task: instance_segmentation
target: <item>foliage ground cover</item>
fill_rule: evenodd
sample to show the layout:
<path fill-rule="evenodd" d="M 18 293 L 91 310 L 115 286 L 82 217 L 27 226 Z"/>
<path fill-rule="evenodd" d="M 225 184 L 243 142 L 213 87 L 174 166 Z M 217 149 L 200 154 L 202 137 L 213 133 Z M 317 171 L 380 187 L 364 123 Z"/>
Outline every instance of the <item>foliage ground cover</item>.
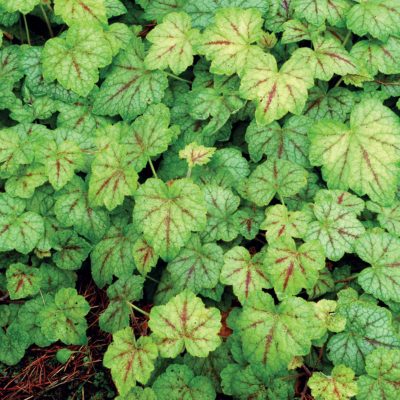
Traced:
<path fill-rule="evenodd" d="M 0 361 L 0 398 L 19 399 L 213 400 L 217 398 L 283 400 L 396 400 L 400 398 L 400 0 L 0 0 Z"/>

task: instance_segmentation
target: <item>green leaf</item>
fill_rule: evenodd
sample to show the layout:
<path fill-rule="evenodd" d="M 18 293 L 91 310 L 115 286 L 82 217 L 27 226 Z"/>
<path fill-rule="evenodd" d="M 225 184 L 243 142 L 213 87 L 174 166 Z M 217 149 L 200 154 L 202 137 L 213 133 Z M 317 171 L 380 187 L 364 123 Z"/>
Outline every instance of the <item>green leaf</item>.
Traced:
<path fill-rule="evenodd" d="M 345 331 L 332 336 L 327 344 L 328 356 L 335 365 L 344 364 L 354 370 L 357 375 L 363 374 L 365 366 L 365 357 L 376 348 L 379 347 L 391 349 L 400 347 L 400 340 L 392 325 L 392 314 L 386 309 L 369 302 L 357 299 L 357 295 L 349 300 L 339 298 L 339 306 L 336 311 L 338 315 L 344 317 L 347 321 Z"/>
<path fill-rule="evenodd" d="M 63 187 L 73 178 L 75 170 L 79 170 L 83 168 L 84 164 L 84 156 L 80 147 L 75 141 L 69 140 L 57 140 L 58 138 L 55 140 L 48 140 L 42 150 L 44 159 L 43 162 L 45 166 L 45 170 L 50 182 L 55 190 L 59 190 Z"/>
<path fill-rule="evenodd" d="M 0 0 L 0 6 L 6 10 L 7 12 L 12 13 L 18 11 L 24 14 L 27 14 L 31 12 L 34 8 L 37 5 L 42 1 L 40 0 Z"/>
<path fill-rule="evenodd" d="M 364 100 L 353 108 L 350 119 L 350 126 L 331 120 L 317 122 L 312 129 L 310 136 L 311 141 L 310 154 L 310 160 L 313 165 L 322 165 L 323 176 L 327 181 L 329 188 L 346 190 L 350 188 L 360 195 L 367 194 L 372 200 L 384 205 L 390 204 L 393 200 L 396 186 L 398 170 L 396 164 L 400 159 L 400 137 L 399 132 L 400 122 L 398 117 L 389 109 L 381 104 L 378 99 Z"/>
<path fill-rule="evenodd" d="M 313 50 L 306 48 L 302 48 L 296 53 L 296 57 L 299 57 L 299 62 L 303 63 L 311 69 L 315 78 L 326 81 L 331 80 L 334 74 L 340 75 L 355 74 L 359 71 L 358 70 L 355 59 L 350 55 L 339 41 L 333 38 L 326 38 L 320 37 L 313 41 Z"/>
<path fill-rule="evenodd" d="M 0 361 L 7 365 L 15 365 L 19 363 L 24 356 L 26 350 L 28 346 L 29 340 L 29 333 L 22 330 L 16 325 L 12 325 L 8 328 L 6 333 L 3 332 L 3 329 L 0 329 Z"/>
<path fill-rule="evenodd" d="M 235 215 L 240 203 L 240 198 L 233 194 L 232 190 L 215 185 L 205 185 L 204 190 L 205 198 L 207 206 L 207 224 L 201 236 L 205 241 L 209 242 L 217 240 L 222 240 L 228 242 L 236 238 L 238 234 L 238 222 Z"/>
<path fill-rule="evenodd" d="M 6 194 L 2 194 L 0 198 L 0 251 L 8 251 L 14 249 L 20 253 L 27 254 L 35 248 L 44 233 L 44 226 L 42 217 L 34 212 L 28 211 L 24 212 L 26 203 L 21 199 L 12 198 Z"/>
<path fill-rule="evenodd" d="M 308 224 L 308 228 L 305 240 L 318 240 L 322 245 L 325 251 L 326 257 L 334 261 L 341 259 L 345 253 L 352 253 L 354 243 L 358 237 L 364 233 L 364 228 L 362 224 L 357 218 L 354 212 L 341 204 L 339 204 L 332 199 L 327 198 L 323 198 L 319 201 L 317 200 L 313 207 L 314 216 L 317 220 Z"/>
<path fill-rule="evenodd" d="M 299 297 L 289 297 L 276 306 L 272 297 L 266 293 L 254 292 L 243 306 L 243 310 L 237 322 L 243 346 L 243 351 L 246 358 L 250 363 L 255 363 L 262 366 L 268 374 L 272 374 L 286 368 L 293 357 L 308 354 L 311 347 L 311 341 L 324 335 L 324 329 L 321 323 L 314 315 L 313 303 L 309 303 Z"/>
<path fill-rule="evenodd" d="M 377 213 L 377 219 L 381 227 L 385 229 L 390 233 L 397 236 L 400 236 L 400 205 L 398 201 L 395 201 L 392 206 L 388 207 L 383 207 L 375 203 L 371 202 L 366 202 L 367 209 L 373 212 Z"/>
<path fill-rule="evenodd" d="M 289 296 L 298 294 L 303 289 L 311 289 L 317 282 L 319 275 L 318 271 L 322 270 L 325 265 L 325 257 L 323 249 L 318 241 L 309 241 L 296 248 L 296 244 L 294 240 L 287 236 L 284 236 L 271 242 L 267 250 L 264 263 L 266 273 L 279 299 L 283 299 Z"/>
<path fill-rule="evenodd" d="M 148 34 L 146 38 L 152 44 L 145 58 L 145 66 L 151 70 L 161 69 L 162 70 L 169 67 L 174 74 L 179 74 L 185 71 L 187 67 L 193 64 L 193 56 L 194 54 L 193 47 L 198 41 L 200 36 L 197 29 L 191 29 L 191 18 L 185 13 L 170 13 L 164 18 L 162 23 L 158 25 Z"/>
<path fill-rule="evenodd" d="M 104 366 L 111 369 L 112 376 L 119 392 L 123 396 L 127 394 L 131 388 L 135 387 L 137 382 L 145 385 L 149 379 L 154 368 L 154 361 L 156 360 L 158 353 L 157 347 L 151 337 L 141 337 L 135 340 L 134 333 L 130 327 L 128 327 L 113 334 L 113 342 L 110 344 L 105 353 L 103 362 Z"/>
<path fill-rule="evenodd" d="M 105 0 L 54 0 L 54 13 L 59 16 L 69 25 L 85 21 L 85 23 L 93 23 L 106 24 L 107 22 Z"/>
<path fill-rule="evenodd" d="M 108 214 L 104 210 L 97 208 L 92 208 L 89 204 L 87 189 L 87 184 L 79 177 L 75 176 L 67 186 L 58 194 L 54 209 L 58 221 L 65 227 L 69 227 L 73 226 L 77 233 L 94 242 L 99 241 L 107 231 L 110 223 Z"/>
<path fill-rule="evenodd" d="M 134 243 L 132 250 L 133 257 L 136 267 L 140 274 L 146 276 L 157 264 L 159 256 L 154 253 L 154 249 L 142 238 L 140 238 Z"/>
<path fill-rule="evenodd" d="M 328 376 L 321 372 L 314 372 L 308 382 L 308 385 L 311 389 L 312 394 L 316 400 L 345 400 L 357 395 L 357 384 L 354 380 L 355 375 L 353 370 L 343 365 L 338 365 L 333 368 L 331 375 Z"/>
<path fill-rule="evenodd" d="M 310 216 L 306 212 L 300 211 L 290 211 L 283 205 L 277 205 L 266 208 L 265 212 L 265 219 L 259 228 L 266 231 L 266 239 L 271 243 L 283 236 L 289 236 L 293 238 L 303 238 L 307 231 L 308 225 L 310 221 Z"/>
<path fill-rule="evenodd" d="M 54 247 L 57 252 L 53 256 L 53 260 L 59 268 L 67 270 L 76 270 L 80 268 L 83 262 L 88 256 L 91 250 L 91 245 L 73 231 L 66 230 L 58 232 L 55 236 L 54 241 L 55 242 Z"/>
<path fill-rule="evenodd" d="M 223 264 L 223 251 L 216 243 L 207 243 L 203 245 L 197 235 L 192 235 L 189 242 L 182 249 L 176 257 L 172 261 L 168 263 L 167 269 L 170 273 L 176 287 L 180 290 L 188 289 L 197 295 L 203 288 L 210 289 L 214 288 L 218 284 L 221 269 Z"/>
<path fill-rule="evenodd" d="M 319 25 L 325 22 L 326 18 L 330 24 L 342 26 L 347 13 L 351 7 L 352 2 L 348 0 L 293 0 L 293 7 L 295 16 L 306 19 L 309 22 L 315 25 Z"/>
<path fill-rule="evenodd" d="M 34 193 L 36 188 L 47 182 L 47 178 L 44 166 L 37 164 L 33 164 L 26 167 L 22 167 L 18 175 L 10 177 L 6 182 L 5 187 L 7 193 L 11 196 L 16 197 L 26 198 L 31 198 Z"/>
<path fill-rule="evenodd" d="M 39 314 L 40 323 L 42 332 L 48 340 L 53 341 L 61 340 L 64 344 L 78 344 L 82 345 L 87 343 L 86 333 L 87 325 L 85 318 L 91 308 L 83 296 L 79 295 L 75 289 L 71 288 L 62 288 L 56 294 L 54 300 L 46 302 Z"/>
<path fill-rule="evenodd" d="M 39 269 L 32 267 L 27 266 L 21 263 L 10 264 L 6 271 L 7 285 L 7 289 L 9 293 L 11 300 L 16 300 L 37 294 L 40 290 L 42 277 Z"/>
<path fill-rule="evenodd" d="M 261 228 L 261 224 L 264 219 L 264 212 L 260 209 L 256 207 L 243 207 L 238 210 L 235 214 L 235 218 L 237 222 L 238 226 L 238 233 L 248 240 L 251 240 L 255 238 L 259 232 Z"/>
<path fill-rule="evenodd" d="M 362 36 L 369 33 L 372 36 L 385 42 L 390 36 L 398 36 L 400 33 L 400 5 L 397 0 L 369 0 L 367 1 L 363 1 L 358 4 L 353 5 L 347 14 L 346 18 L 347 26 L 350 30 L 359 36 Z"/>
<path fill-rule="evenodd" d="M 157 378 L 153 385 L 153 389 L 156 395 L 158 400 L 180 399 L 207 400 L 212 400 L 216 398 L 216 393 L 211 381 L 206 376 L 195 376 L 192 370 L 185 365 L 174 364 L 169 366 L 165 372 Z"/>
<path fill-rule="evenodd" d="M 191 231 L 199 231 L 204 228 L 206 221 L 206 206 L 203 194 L 199 187 L 187 179 L 180 179 L 167 184 L 158 179 L 150 178 L 138 189 L 135 195 L 136 204 L 134 208 L 133 217 L 134 222 L 143 230 L 144 238 L 154 249 L 155 253 L 165 260 L 169 260 L 175 257 L 180 249 L 185 245 L 189 239 Z"/>
<path fill-rule="evenodd" d="M 127 148 L 127 158 L 137 172 L 140 172 L 146 165 L 150 158 L 158 155 L 166 151 L 169 145 L 179 132 L 179 128 L 175 125 L 170 128 L 170 113 L 168 108 L 162 104 L 158 104 L 149 106 L 143 115 L 139 116 L 130 127 L 129 134 L 124 141 Z"/>
<path fill-rule="evenodd" d="M 265 126 L 258 125 L 255 120 L 251 122 L 246 131 L 245 139 L 248 144 L 250 156 L 253 162 L 259 162 L 264 154 L 271 159 L 285 159 L 293 162 L 305 167 L 309 167 L 308 155 L 309 141 L 307 135 L 312 123 L 311 120 L 303 116 L 293 116 L 287 120 L 283 126 L 275 121 Z"/>
<path fill-rule="evenodd" d="M 52 81 L 56 79 L 63 87 L 71 90 L 81 96 L 87 96 L 99 79 L 99 74 L 98 69 L 106 66 L 111 63 L 112 58 L 112 54 L 110 46 L 101 28 L 94 24 L 81 24 L 73 24 L 68 30 L 65 38 L 54 38 L 47 41 L 44 48 L 42 57 L 43 65 L 43 75 L 47 81 Z"/>
<path fill-rule="evenodd" d="M 161 22 L 165 16 L 171 12 L 175 12 L 183 7 L 185 0 L 154 0 L 150 1 L 146 0 L 139 0 L 138 2 L 145 10 L 144 16 L 147 20 L 151 21 L 153 20 L 157 20 L 157 22 Z"/>
<path fill-rule="evenodd" d="M 400 39 L 393 37 L 389 37 L 388 41 L 382 42 L 375 40 L 358 41 L 351 49 L 351 54 L 354 58 L 363 60 L 368 72 L 372 75 L 376 75 L 378 71 L 387 74 L 395 74 L 400 73 L 400 67 L 396 61 L 400 55 Z"/>
<path fill-rule="evenodd" d="M 364 268 L 360 273 L 358 277 L 358 282 L 364 290 L 379 299 L 384 301 L 388 301 L 392 300 L 398 302 L 400 301 L 400 264 L 399 260 L 400 252 L 400 240 L 396 237 L 388 233 L 381 231 L 368 231 L 355 242 L 355 251 L 359 257 L 370 265 L 370 267 Z"/>
<path fill-rule="evenodd" d="M 276 159 L 278 160 L 269 160 L 257 166 L 245 183 L 245 194 L 248 199 L 259 206 L 264 206 L 269 204 L 276 194 L 281 198 L 292 196 L 296 194 L 306 185 L 308 173 L 304 168 L 286 160 Z"/>
<path fill-rule="evenodd" d="M 313 72 L 308 65 L 298 60 L 294 52 L 290 59 L 283 64 L 279 71 L 276 60 L 271 54 L 262 54 L 256 57 L 250 58 L 246 67 L 242 75 L 240 91 L 241 96 L 249 100 L 255 100 L 257 104 L 257 108 L 255 114 L 256 120 L 259 125 L 267 125 L 276 120 L 281 118 L 289 112 L 298 115 L 302 112 L 307 99 L 307 90 L 313 86 L 314 78 Z"/>
<path fill-rule="evenodd" d="M 253 9 L 244 10 L 239 8 L 228 8 L 216 11 L 214 24 L 209 27 L 204 31 L 198 51 L 211 61 L 211 65 L 210 70 L 212 73 L 230 75 L 241 72 L 252 59 L 262 55 L 262 49 L 254 44 L 261 38 L 262 32 L 262 21 L 260 11 Z"/>
<path fill-rule="evenodd" d="M 398 395 L 398 389 L 400 382 L 400 372 L 399 368 L 400 362 L 400 350 L 391 350 L 383 348 L 379 348 L 370 353 L 366 358 L 366 370 L 367 374 L 359 377 L 358 384 L 358 391 L 357 400 L 376 400 L 380 399 L 395 400 Z"/>
<path fill-rule="evenodd" d="M 220 318 L 220 312 L 215 308 L 206 308 L 201 300 L 188 290 L 184 290 L 179 294 L 171 299 L 166 305 L 156 306 L 152 308 L 150 315 L 149 326 L 159 347 L 161 357 L 175 357 L 185 349 L 190 354 L 197 357 L 205 357 L 219 346 L 221 342 L 218 334 L 221 327 Z"/>
<path fill-rule="evenodd" d="M 110 211 L 119 205 L 123 203 L 125 196 L 132 196 L 136 190 L 138 177 L 137 173 L 132 165 L 129 161 L 127 147 L 117 144 L 113 144 L 99 152 L 93 161 L 92 166 L 92 173 L 89 180 L 89 190 L 88 194 L 89 202 L 92 206 L 100 206 L 104 205 Z"/>
<path fill-rule="evenodd" d="M 139 236 L 134 225 L 128 225 L 125 227 L 111 227 L 103 238 L 94 248 L 90 255 L 91 260 L 92 276 L 98 287 L 102 288 L 107 284 L 111 283 L 114 275 L 120 278 L 131 275 L 135 267 L 135 262 L 132 253 L 132 247 Z"/>
<path fill-rule="evenodd" d="M 271 285 L 266 273 L 266 269 L 263 265 L 263 253 L 258 253 L 252 256 L 250 254 L 246 248 L 239 246 L 235 246 L 224 254 L 224 262 L 221 273 L 220 282 L 226 285 L 232 285 L 234 293 L 242 304 L 245 303 L 249 296 L 254 292 L 260 292 L 264 289 L 270 289 Z"/>
<path fill-rule="evenodd" d="M 119 279 L 107 288 L 107 296 L 110 302 L 107 308 L 100 316 L 99 321 L 99 325 L 102 330 L 110 333 L 114 333 L 129 326 L 131 313 L 132 309 L 129 303 L 141 299 L 143 295 L 143 288 L 144 280 L 142 277 L 134 275 L 129 277 Z"/>
<path fill-rule="evenodd" d="M 118 396 L 114 399 L 117 400 L 157 400 L 154 392 L 152 388 L 146 387 L 148 388 L 143 388 L 139 386 L 137 386 L 130 390 L 126 395 L 122 396 Z"/>
<path fill-rule="evenodd" d="M 355 104 L 355 98 L 354 93 L 346 89 L 339 87 L 333 88 L 329 90 L 326 84 L 321 83 L 319 86 L 314 86 L 309 92 L 309 97 L 304 112 L 305 115 L 316 121 L 326 118 L 333 119 L 344 122 L 347 118 Z"/>
<path fill-rule="evenodd" d="M 144 65 L 144 57 L 145 55 L 143 43 L 136 38 L 127 48 L 121 51 L 115 59 L 109 72 L 99 91 L 96 95 L 93 107 L 94 113 L 101 115 L 108 115 L 113 116 L 118 115 L 127 120 L 131 120 L 145 111 L 150 104 L 155 103 L 160 103 L 164 95 L 164 92 L 168 85 L 168 80 L 164 72 L 160 71 L 150 71 Z"/>

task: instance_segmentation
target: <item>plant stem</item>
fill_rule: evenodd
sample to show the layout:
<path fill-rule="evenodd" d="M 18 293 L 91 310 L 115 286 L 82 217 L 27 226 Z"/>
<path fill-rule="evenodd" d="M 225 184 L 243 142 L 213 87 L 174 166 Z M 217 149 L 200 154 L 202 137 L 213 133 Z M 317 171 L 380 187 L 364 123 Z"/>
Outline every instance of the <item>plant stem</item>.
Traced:
<path fill-rule="evenodd" d="M 131 303 L 127 301 L 127 305 L 128 304 L 135 310 L 139 312 L 148 317 L 150 316 L 150 314 L 146 312 L 132 303 Z"/>
<path fill-rule="evenodd" d="M 177 80 L 187 83 L 192 84 L 192 82 L 186 79 L 180 77 L 176 75 L 166 71 L 164 71 L 167 75 Z"/>
<path fill-rule="evenodd" d="M 40 7 L 46 24 L 50 35 L 52 37 L 54 37 L 54 34 L 49 20 L 46 12 L 44 8 L 43 7 L 42 3 L 40 3 Z"/>
<path fill-rule="evenodd" d="M 27 20 L 25 14 L 21 14 L 23 15 L 23 17 L 25 28 L 27 39 L 28 44 L 31 45 L 31 43 L 29 31 Z"/>
<path fill-rule="evenodd" d="M 149 157 L 148 161 L 154 177 L 158 179 L 158 177 L 153 164 L 151 158 Z"/>

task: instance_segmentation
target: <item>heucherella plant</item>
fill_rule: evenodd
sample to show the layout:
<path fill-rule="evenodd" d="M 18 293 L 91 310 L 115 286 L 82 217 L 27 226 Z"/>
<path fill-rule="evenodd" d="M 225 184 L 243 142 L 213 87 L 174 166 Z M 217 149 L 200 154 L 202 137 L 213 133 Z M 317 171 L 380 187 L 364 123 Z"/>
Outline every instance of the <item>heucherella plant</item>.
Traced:
<path fill-rule="evenodd" d="M 64 397 L 111 398 L 119 400 L 211 400 L 219 398 L 277 400 L 400 400 L 400 0 L 0 0 L 0 388 L 19 383 L 19 373 L 38 359 L 55 366 Z M 90 364 L 95 377 L 75 384 L 63 382 L 72 364 L 77 372 Z M 32 397 L 59 396 L 51 384 L 28 394 Z"/>

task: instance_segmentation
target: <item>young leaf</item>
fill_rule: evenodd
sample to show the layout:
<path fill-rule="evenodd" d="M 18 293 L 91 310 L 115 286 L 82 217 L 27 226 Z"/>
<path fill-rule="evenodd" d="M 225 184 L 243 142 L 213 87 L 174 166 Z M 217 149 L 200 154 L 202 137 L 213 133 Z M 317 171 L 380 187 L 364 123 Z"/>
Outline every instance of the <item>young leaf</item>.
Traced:
<path fill-rule="evenodd" d="M 364 100 L 354 107 L 350 119 L 350 126 L 331 120 L 327 120 L 316 123 L 311 132 L 310 162 L 314 165 L 322 165 L 322 173 L 330 188 L 342 189 L 346 190 L 350 188 L 360 195 L 367 194 L 372 200 L 384 205 L 389 204 L 393 201 L 397 180 L 398 169 L 396 164 L 400 159 L 400 122 L 398 117 L 389 109 L 381 104 L 378 99 Z"/>
<path fill-rule="evenodd" d="M 166 305 L 153 307 L 150 314 L 149 326 L 159 347 L 161 357 L 175 357 L 185 349 L 190 354 L 197 357 L 205 357 L 219 346 L 221 342 L 218 334 L 221 327 L 220 318 L 220 312 L 215 308 L 206 308 L 201 300 L 188 290 L 184 290 L 178 295 L 172 298 Z"/>
<path fill-rule="evenodd" d="M 260 11 L 253 9 L 245 10 L 238 8 L 226 8 L 216 12 L 214 24 L 206 29 L 203 34 L 199 48 L 199 52 L 205 55 L 208 60 L 212 60 L 210 70 L 212 73 L 230 75 L 241 72 L 252 59 L 260 57 L 263 53 L 261 48 L 254 44 L 261 38 L 262 32 L 262 21 Z"/>
<path fill-rule="evenodd" d="M 193 65 L 193 45 L 197 43 L 199 39 L 199 33 L 197 29 L 191 29 L 191 18 L 185 13 L 170 13 L 164 18 L 162 23 L 158 25 L 148 34 L 146 38 L 152 44 L 145 59 L 145 66 L 151 70 L 170 68 L 173 73 L 178 75 L 186 70 L 188 66 Z"/>
<path fill-rule="evenodd" d="M 168 264 L 167 269 L 170 273 L 175 285 L 180 290 L 188 289 L 196 294 L 205 288 L 211 289 L 217 285 L 223 263 L 223 251 L 216 243 L 209 243 L 202 245 L 200 239 L 197 235 L 192 235 L 190 240 L 175 258 Z"/>
<path fill-rule="evenodd" d="M 243 351 L 247 360 L 252 363 L 257 363 L 263 367 L 267 373 L 274 373 L 286 368 L 294 356 L 305 355 L 310 351 L 312 340 L 323 336 L 324 329 L 320 321 L 315 317 L 313 304 L 297 297 L 289 297 L 276 306 L 272 297 L 266 293 L 255 292 L 251 295 L 243 306 L 243 310 L 237 322 L 243 345 Z"/>
<path fill-rule="evenodd" d="M 196 400 L 212 400 L 216 398 L 215 390 L 210 379 L 204 376 L 195 376 L 192 370 L 185 365 L 174 364 L 169 366 L 165 372 L 157 378 L 153 385 L 153 389 L 156 395 L 158 400 L 167 400 L 173 398 L 186 398 Z"/>
<path fill-rule="evenodd" d="M 353 370 L 343 365 L 338 365 L 333 368 L 330 377 L 321 372 L 314 372 L 308 382 L 308 385 L 311 389 L 312 394 L 316 400 L 346 400 L 356 395 L 357 393 L 357 384 L 354 380 L 355 375 Z"/>
<path fill-rule="evenodd" d="M 308 65 L 298 60 L 294 52 L 292 57 L 284 63 L 279 71 L 278 70 L 276 59 L 270 54 L 262 54 L 256 57 L 250 58 L 242 75 L 240 90 L 241 96 L 247 99 L 257 101 L 257 108 L 255 114 L 256 120 L 259 125 L 267 125 L 276 120 L 281 118 L 289 112 L 298 115 L 302 112 L 307 99 L 307 90 L 313 86 L 314 80 L 313 72 Z"/>
<path fill-rule="evenodd" d="M 263 288 L 267 289 L 272 287 L 267 276 L 266 271 L 262 261 L 263 253 L 258 253 L 252 257 L 246 248 L 239 246 L 235 246 L 224 254 L 224 262 L 221 273 L 220 282 L 226 285 L 232 285 L 234 294 L 238 297 L 239 301 L 243 304 L 253 292 L 261 292 Z"/>
<path fill-rule="evenodd" d="M 204 165 L 208 163 L 216 150 L 216 147 L 207 147 L 199 145 L 195 142 L 185 145 L 185 148 L 179 152 L 179 157 L 186 160 L 190 169 L 197 165 Z"/>
<path fill-rule="evenodd" d="M 298 294 L 303 288 L 311 289 L 317 281 L 319 276 L 318 272 L 324 268 L 325 255 L 322 247 L 318 241 L 310 241 L 303 244 L 297 249 L 295 241 L 291 238 L 287 236 L 282 236 L 281 238 L 271 242 L 267 250 L 264 263 L 266 273 L 279 299 L 283 299 L 289 296 Z"/>
<path fill-rule="evenodd" d="M 364 268 L 360 273 L 358 277 L 358 282 L 365 291 L 371 294 L 375 297 L 384 301 L 388 301 L 392 300 L 398 302 L 400 301 L 400 264 L 399 260 L 400 252 L 400 240 L 396 237 L 388 233 L 381 231 L 368 231 L 355 242 L 355 251 L 359 257 L 370 265 L 370 267 Z"/>
<path fill-rule="evenodd" d="M 9 265 L 6 271 L 7 285 L 7 289 L 11 300 L 16 300 L 37 294 L 40 290 L 42 277 L 39 269 L 32 267 L 27 266 L 21 263 L 17 263 Z"/>
<path fill-rule="evenodd" d="M 245 194 L 248 199 L 259 206 L 264 206 L 269 204 L 276 194 L 281 198 L 295 195 L 306 185 L 308 172 L 305 169 L 291 162 L 284 160 L 278 159 L 276 160 L 269 160 L 257 166 L 255 170 L 250 176 L 245 183 Z"/>
<path fill-rule="evenodd" d="M 192 231 L 199 231 L 204 228 L 206 220 L 206 210 L 204 196 L 199 187 L 187 179 L 182 179 L 174 181 L 168 185 L 158 179 L 150 178 L 138 189 L 135 195 L 136 204 L 135 205 L 133 215 L 134 222 L 140 226 L 143 231 L 145 240 L 153 247 L 156 253 L 162 258 L 166 260 L 172 259 L 185 244 L 188 240 Z"/>
<path fill-rule="evenodd" d="M 127 148 L 118 144 L 113 144 L 104 150 L 99 152 L 93 161 L 92 166 L 92 173 L 89 180 L 89 190 L 88 195 L 89 201 L 92 206 L 100 206 L 104 205 L 108 210 L 112 210 L 119 205 L 123 203 L 125 196 L 130 196 L 134 194 L 137 186 L 138 175 L 134 168 L 129 161 Z"/>
<path fill-rule="evenodd" d="M 110 333 L 114 333 L 129 326 L 131 312 L 132 310 L 129 303 L 141 299 L 143 295 L 143 290 L 144 278 L 135 275 L 120 279 L 108 287 L 107 292 L 107 296 L 110 302 L 107 308 L 100 316 L 99 321 L 99 325 L 102 330 Z"/>
<path fill-rule="evenodd" d="M 42 57 L 43 65 L 43 75 L 47 81 L 52 81 L 56 79 L 64 87 L 73 91 L 81 96 L 87 96 L 99 79 L 98 69 L 106 66 L 111 63 L 112 57 L 112 53 L 111 48 L 100 27 L 94 24 L 80 24 L 73 24 L 68 30 L 65 38 L 54 38 L 47 41 L 44 48 Z"/>
<path fill-rule="evenodd" d="M 358 391 L 357 400 L 375 400 L 382 399 L 395 400 L 398 395 L 398 388 L 400 384 L 400 371 L 399 367 L 400 363 L 400 350 L 394 349 L 377 348 L 366 357 L 366 370 L 367 374 L 359 377 L 358 384 Z"/>
<path fill-rule="evenodd" d="M 136 387 L 136 382 L 146 384 L 149 379 L 154 368 L 154 361 L 156 360 L 158 353 L 157 347 L 151 337 L 141 337 L 135 340 L 134 333 L 130 327 L 128 327 L 113 334 L 113 342 L 110 344 L 105 353 L 103 363 L 105 367 L 110 368 L 114 381 L 121 396 L 127 395 L 131 388 Z"/>

